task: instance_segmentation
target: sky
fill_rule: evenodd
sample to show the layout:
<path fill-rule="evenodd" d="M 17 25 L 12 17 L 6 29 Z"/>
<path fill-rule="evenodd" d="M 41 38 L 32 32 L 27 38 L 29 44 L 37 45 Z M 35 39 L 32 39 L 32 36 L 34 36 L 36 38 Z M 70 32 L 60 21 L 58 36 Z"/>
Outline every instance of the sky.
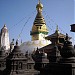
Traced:
<path fill-rule="evenodd" d="M 7 27 L 9 32 L 10 40 L 10 41 L 14 38 L 15 40 L 19 38 L 19 42 L 20 41 L 22 40 L 23 42 L 30 41 L 31 39 L 30 32 L 32 28 L 33 24 L 35 18 L 37 13 L 36 8 L 36 6 L 38 2 L 38 0 L 0 0 L 0 30 L 4 25 L 5 23 Z M 43 11 L 42 13 L 45 19 L 47 27 L 48 27 L 49 33 L 48 35 L 50 35 L 55 32 L 56 28 L 56 25 L 58 25 L 59 31 L 64 34 L 68 33 L 68 35 L 72 37 L 72 41 L 74 45 L 75 43 L 75 38 L 74 33 L 70 31 L 71 29 L 70 25 L 74 23 L 75 23 L 75 19 L 74 21 L 75 15 L 74 16 L 75 9 L 74 11 L 75 3 L 74 5 L 75 1 L 75 0 L 41 0 L 41 4 L 42 3 L 44 7 L 43 6 Z"/>

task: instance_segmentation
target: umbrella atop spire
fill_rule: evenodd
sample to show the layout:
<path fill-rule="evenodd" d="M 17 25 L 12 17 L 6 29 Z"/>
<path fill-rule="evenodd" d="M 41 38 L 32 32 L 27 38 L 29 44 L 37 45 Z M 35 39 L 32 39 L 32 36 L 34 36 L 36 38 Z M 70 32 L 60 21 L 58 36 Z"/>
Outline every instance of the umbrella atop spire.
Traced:
<path fill-rule="evenodd" d="M 36 8 L 38 12 L 42 12 L 43 5 L 40 0 L 39 0 L 37 5 Z"/>

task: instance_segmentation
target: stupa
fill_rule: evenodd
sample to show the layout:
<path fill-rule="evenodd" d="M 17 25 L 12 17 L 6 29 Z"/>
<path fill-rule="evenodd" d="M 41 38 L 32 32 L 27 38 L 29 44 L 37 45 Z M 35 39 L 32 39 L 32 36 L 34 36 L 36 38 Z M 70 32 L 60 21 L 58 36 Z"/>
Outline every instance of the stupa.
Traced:
<path fill-rule="evenodd" d="M 28 50 L 30 52 L 31 52 L 37 49 L 37 47 L 40 48 L 45 46 L 51 43 L 49 40 L 48 40 L 44 38 L 48 35 L 48 31 L 45 20 L 42 14 L 43 4 L 39 1 L 41 0 L 39 0 L 37 6 L 36 4 L 37 14 L 33 23 L 32 30 L 31 29 L 30 34 L 32 38 L 32 40 L 30 41 L 25 42 L 21 44 L 20 48 L 22 48 L 20 49 L 24 51 L 24 52 Z"/>
<path fill-rule="evenodd" d="M 9 52 L 10 46 L 9 37 L 9 33 L 7 28 L 5 24 L 4 25 L 2 29 L 1 28 L 0 37 L 0 50 L 3 49 L 4 49 L 6 53 Z"/>

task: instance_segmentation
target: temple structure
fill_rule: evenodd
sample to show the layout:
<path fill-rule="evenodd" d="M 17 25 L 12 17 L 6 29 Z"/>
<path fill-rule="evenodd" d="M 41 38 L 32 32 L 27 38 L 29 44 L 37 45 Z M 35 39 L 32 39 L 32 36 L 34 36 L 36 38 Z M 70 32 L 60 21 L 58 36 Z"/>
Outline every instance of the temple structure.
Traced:
<path fill-rule="evenodd" d="M 0 75 L 38 75 L 39 73 L 39 71 L 35 70 L 34 67 L 35 63 L 32 58 L 32 55 L 27 52 L 25 54 L 21 52 L 20 47 L 19 45 L 18 47 L 18 41 L 16 41 L 16 45 L 15 45 L 13 50 L 11 51 L 13 52 L 8 53 L 10 54 L 6 56 L 6 54 L 4 54 L 4 50 L 1 50 L 0 53 Z"/>
<path fill-rule="evenodd" d="M 62 34 L 59 30 L 57 25 L 55 32 L 52 34 L 46 37 L 45 38 L 51 41 L 51 44 L 45 46 L 39 49 L 40 50 L 42 50 L 43 52 L 43 50 L 47 53 L 51 51 L 52 47 L 53 49 L 56 44 L 58 47 L 59 48 L 63 47 L 63 44 L 65 40 L 66 35 Z M 71 37 L 68 38 L 71 39 Z"/>
<path fill-rule="evenodd" d="M 31 39 L 33 40 L 26 42 L 22 43 L 20 47 L 21 47 L 21 48 L 24 52 L 28 50 L 29 52 L 33 51 L 37 49 L 37 47 L 40 48 L 45 46 L 51 43 L 49 40 L 45 39 L 46 36 L 48 36 L 48 30 L 46 24 L 46 23 L 42 14 L 43 5 L 42 4 L 40 1 L 40 0 L 39 1 L 37 5 L 36 4 L 37 14 L 33 23 L 32 30 L 30 31 L 30 35 L 33 37 Z"/>
<path fill-rule="evenodd" d="M 8 29 L 7 28 L 5 24 L 4 25 L 2 29 L 1 28 L 0 37 L 0 50 L 1 48 L 5 50 L 5 52 L 8 52 L 10 48 L 9 35 Z"/>
<path fill-rule="evenodd" d="M 69 39 L 68 34 L 66 34 L 65 40 L 62 47 L 59 49 L 57 44 L 54 44 L 56 45 L 52 48 L 51 48 L 49 52 L 47 52 L 47 57 L 49 61 L 49 63 L 44 62 L 44 64 L 42 60 L 43 58 L 43 54 L 42 55 L 40 50 L 39 52 L 39 50 L 34 53 L 33 58 L 35 62 L 35 69 L 41 72 L 40 73 L 39 75 L 75 75 L 75 50 L 73 45 L 72 47 L 72 43 Z M 46 52 L 42 52 L 44 53 Z"/>
<path fill-rule="evenodd" d="M 36 4 L 37 14 L 34 21 L 32 29 L 30 32 L 30 34 L 32 38 L 32 40 L 27 42 L 22 43 L 19 47 L 18 42 L 18 40 L 16 40 L 16 44 L 14 44 L 14 38 L 10 44 L 9 43 L 9 35 L 6 25 L 3 25 L 5 26 L 1 29 L 0 36 L 0 75 L 75 75 L 75 49 L 73 45 L 72 47 L 72 42 L 70 41 L 71 37 L 70 38 L 66 32 L 66 35 L 65 35 L 61 33 L 60 32 L 57 25 L 55 32 L 52 34 L 48 36 L 48 30 L 46 24 L 46 23 L 43 16 L 42 17 L 42 12 L 43 6 L 40 1 L 40 0 L 39 1 L 37 5 Z M 75 32 L 75 26 L 73 23 L 72 29 L 71 31 Z"/>

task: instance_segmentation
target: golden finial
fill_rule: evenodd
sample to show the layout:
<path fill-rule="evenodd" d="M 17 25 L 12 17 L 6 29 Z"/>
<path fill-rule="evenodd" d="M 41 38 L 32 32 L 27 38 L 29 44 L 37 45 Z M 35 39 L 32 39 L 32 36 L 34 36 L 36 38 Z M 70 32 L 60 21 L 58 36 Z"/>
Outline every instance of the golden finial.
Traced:
<path fill-rule="evenodd" d="M 42 11 L 43 5 L 41 2 L 41 0 L 39 0 L 37 6 L 36 5 L 37 11 Z"/>
<path fill-rule="evenodd" d="M 56 31 L 58 31 L 58 24 L 56 27 Z"/>
<path fill-rule="evenodd" d="M 56 27 L 56 32 L 55 30 L 56 33 L 60 33 L 58 28 L 58 24 Z"/>
<path fill-rule="evenodd" d="M 56 27 L 56 31 L 58 34 L 59 29 L 58 31 L 58 24 Z"/>

